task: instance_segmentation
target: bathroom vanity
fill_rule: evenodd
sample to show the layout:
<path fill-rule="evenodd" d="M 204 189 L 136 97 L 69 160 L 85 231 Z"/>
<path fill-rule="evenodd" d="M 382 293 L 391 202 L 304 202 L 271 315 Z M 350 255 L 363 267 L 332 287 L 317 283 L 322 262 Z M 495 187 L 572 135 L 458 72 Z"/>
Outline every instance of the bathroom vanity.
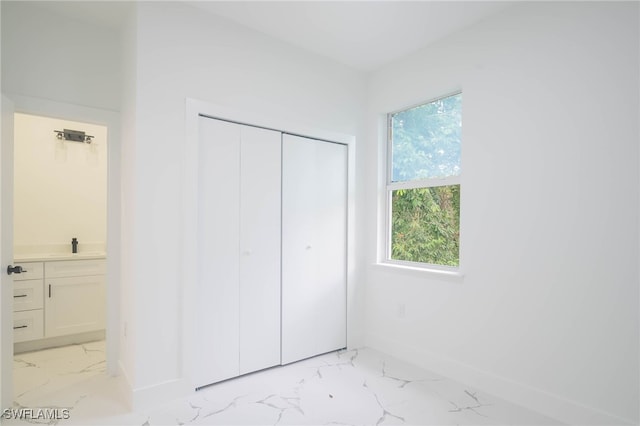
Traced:
<path fill-rule="evenodd" d="M 25 350 L 29 350 L 101 338 L 100 334 L 104 335 L 106 310 L 105 301 L 105 287 L 106 259 L 104 253 L 86 253 L 84 254 L 67 254 L 35 255 L 16 257 L 14 265 L 22 267 L 22 272 L 14 275 L 14 343 Z M 16 352 L 20 351 L 17 346 Z"/>

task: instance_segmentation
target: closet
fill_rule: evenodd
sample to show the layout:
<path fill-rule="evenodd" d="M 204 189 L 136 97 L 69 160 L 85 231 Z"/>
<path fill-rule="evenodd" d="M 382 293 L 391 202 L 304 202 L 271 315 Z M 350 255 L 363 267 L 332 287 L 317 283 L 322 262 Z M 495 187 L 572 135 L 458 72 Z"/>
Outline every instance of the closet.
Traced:
<path fill-rule="evenodd" d="M 239 124 L 201 116 L 199 120 L 198 170 L 198 248 L 196 334 L 196 386 L 200 387 L 244 374 L 346 347 L 346 287 L 347 149 L 345 145 L 286 134 L 280 131 Z"/>

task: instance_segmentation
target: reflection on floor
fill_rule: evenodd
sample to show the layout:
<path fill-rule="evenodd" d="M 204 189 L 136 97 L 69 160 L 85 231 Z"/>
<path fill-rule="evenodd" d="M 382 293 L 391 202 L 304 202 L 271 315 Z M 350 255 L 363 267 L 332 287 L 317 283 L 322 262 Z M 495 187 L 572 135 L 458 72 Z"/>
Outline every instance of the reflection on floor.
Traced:
<path fill-rule="evenodd" d="M 90 424 L 113 425 L 390 425 L 550 425 L 558 422 L 432 373 L 407 364 L 370 349 L 364 349 L 327 354 L 283 367 L 279 367 L 210 386 L 187 397 L 144 411 L 129 412 L 119 394 L 120 378 L 107 377 L 104 371 L 104 341 L 15 356 L 16 407 L 68 409 L 68 420 L 30 419 L 29 423 L 86 425 Z M 5 424 L 25 424 L 26 420 L 10 420 Z"/>

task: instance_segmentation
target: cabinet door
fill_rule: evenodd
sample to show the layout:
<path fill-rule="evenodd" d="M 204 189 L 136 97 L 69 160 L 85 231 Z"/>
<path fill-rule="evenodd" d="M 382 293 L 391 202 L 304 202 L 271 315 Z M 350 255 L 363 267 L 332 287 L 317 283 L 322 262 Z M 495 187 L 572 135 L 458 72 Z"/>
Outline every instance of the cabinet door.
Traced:
<path fill-rule="evenodd" d="M 50 278 L 45 279 L 45 337 L 52 337 L 105 329 L 105 299 L 104 295 L 105 279 L 104 275 L 97 276 Z"/>
<path fill-rule="evenodd" d="M 281 196 L 281 133 L 248 126 L 241 126 L 240 219 L 240 301 L 239 299 L 240 375 L 280 364 L 280 296 Z"/>
<path fill-rule="evenodd" d="M 239 177 L 240 165 L 240 127 L 236 124 L 200 117 L 198 188 L 198 279 L 196 294 L 198 298 L 196 329 L 197 342 L 196 351 L 197 374 L 196 383 L 198 387 L 237 376 L 239 371 L 239 271 L 240 187 Z"/>
<path fill-rule="evenodd" d="M 346 347 L 346 289 L 347 183 L 347 149 L 345 145 L 319 141 L 284 134 L 283 139 L 282 214 L 282 364 Z"/>

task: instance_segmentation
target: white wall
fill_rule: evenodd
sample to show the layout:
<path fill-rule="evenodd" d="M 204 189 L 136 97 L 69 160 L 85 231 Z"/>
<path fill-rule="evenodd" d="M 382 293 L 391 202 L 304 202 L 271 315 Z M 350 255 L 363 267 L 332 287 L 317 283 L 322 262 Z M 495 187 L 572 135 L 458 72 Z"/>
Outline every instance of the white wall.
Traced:
<path fill-rule="evenodd" d="M 160 384 L 170 384 L 180 378 L 183 353 L 181 349 L 181 313 L 182 279 L 181 258 L 183 224 L 181 206 L 184 157 L 182 149 L 185 138 L 185 98 L 195 98 L 232 108 L 285 117 L 293 121 L 338 132 L 360 136 L 366 82 L 362 74 L 309 53 L 293 48 L 227 21 L 206 15 L 190 6 L 171 2 L 142 2 L 137 5 L 137 32 L 126 41 L 136 45 L 136 66 L 129 69 L 125 81 L 135 73 L 136 95 L 127 102 L 129 107 L 135 103 L 135 120 L 130 129 L 131 139 L 126 141 L 128 185 L 125 189 L 124 200 L 134 200 L 133 214 L 128 217 L 130 260 L 136 268 L 123 268 L 123 298 L 133 304 L 125 315 L 128 329 L 135 337 L 135 343 L 126 337 L 123 347 L 129 347 L 125 368 L 135 390 L 141 392 Z"/>
<path fill-rule="evenodd" d="M 584 423 L 622 421 L 639 423 L 638 231 L 638 3 L 523 3 L 374 73 L 370 78 L 367 159 L 367 212 L 379 211 L 383 192 L 378 173 L 384 170 L 384 141 L 375 144 L 382 115 L 461 88 L 463 93 L 462 259 L 465 276 L 463 281 L 447 281 L 431 275 L 399 273 L 384 266 L 369 266 L 367 272 L 367 345 L 444 373 L 569 422 Z M 375 237 L 383 217 L 371 215 L 367 224 L 370 264 L 376 263 L 378 242 Z M 406 304 L 405 318 L 397 317 L 397 304 Z"/>
<path fill-rule="evenodd" d="M 108 248 L 107 295 L 109 308 L 107 330 L 107 369 L 110 373 L 116 370 L 118 343 L 118 303 L 120 280 L 120 220 L 118 216 L 120 211 L 120 117 L 118 111 L 123 90 L 122 79 L 121 37 L 119 29 L 105 26 L 94 19 L 90 22 L 75 11 L 95 7 L 108 13 L 108 2 L 87 2 L 72 4 L 68 2 L 40 2 L 4 1 L 0 3 L 2 11 L 2 93 L 15 103 L 16 110 L 21 112 L 103 125 L 108 127 L 109 150 L 108 173 L 108 205 L 107 230 Z M 60 5 L 66 7 L 66 15 L 58 13 Z"/>
<path fill-rule="evenodd" d="M 121 80 L 120 38 L 117 30 L 62 16 L 43 6 L 43 2 L 2 1 L 2 93 L 9 93 L 110 110 L 118 110 L 120 106 Z"/>
<path fill-rule="evenodd" d="M 34 253 L 71 252 L 71 240 L 74 236 L 79 241 L 78 252 L 105 250 L 106 241 L 107 175 L 107 129 L 103 126 L 16 113 L 14 132 L 15 143 L 14 150 L 14 255 Z M 80 130 L 94 137 L 91 144 L 58 140 L 54 131 L 64 129 Z"/>

